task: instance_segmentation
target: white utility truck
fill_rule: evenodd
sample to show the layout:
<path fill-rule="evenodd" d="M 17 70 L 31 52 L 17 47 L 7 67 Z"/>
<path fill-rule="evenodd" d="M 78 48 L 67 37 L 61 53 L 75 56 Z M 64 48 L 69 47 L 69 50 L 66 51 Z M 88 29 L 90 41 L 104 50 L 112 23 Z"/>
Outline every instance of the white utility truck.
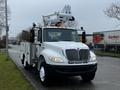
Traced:
<path fill-rule="evenodd" d="M 25 69 L 29 69 L 30 66 L 35 67 L 39 72 L 39 76 L 42 84 L 44 85 L 48 84 L 49 78 L 51 78 L 57 75 L 72 76 L 80 75 L 84 81 L 89 81 L 94 79 L 97 68 L 97 66 L 96 55 L 91 51 L 87 45 L 81 42 L 80 41 L 78 34 L 78 30 L 71 27 L 75 21 L 75 19 L 72 15 L 70 10 L 70 6 L 68 5 L 69 6 L 65 6 L 62 13 L 58 12 L 56 12 L 53 14 L 47 16 L 43 16 L 43 18 L 44 26 L 40 26 L 38 27 L 34 25 L 30 32 L 31 34 L 31 38 L 30 42 L 21 42 L 21 59 L 22 63 L 25 68 Z"/>

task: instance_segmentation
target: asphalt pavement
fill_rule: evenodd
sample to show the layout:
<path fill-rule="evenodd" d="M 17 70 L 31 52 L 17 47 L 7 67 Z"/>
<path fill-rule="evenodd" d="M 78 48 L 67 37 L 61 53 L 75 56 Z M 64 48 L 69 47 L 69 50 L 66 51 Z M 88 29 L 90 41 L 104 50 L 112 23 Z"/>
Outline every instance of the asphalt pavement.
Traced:
<path fill-rule="evenodd" d="M 28 81 L 33 85 L 34 88 L 35 86 L 35 90 L 120 90 L 120 58 L 104 57 L 97 57 L 98 63 L 98 69 L 96 73 L 95 79 L 93 81 L 89 82 L 83 82 L 80 76 L 70 77 L 69 78 L 55 77 L 54 81 L 52 81 L 50 82 L 50 86 L 46 87 L 42 86 L 40 82 L 39 78 L 34 71 L 35 70 L 32 70 L 28 71 L 24 70 L 22 63 L 21 65 L 20 56 L 20 50 L 19 46 L 16 45 L 16 46 L 11 45 L 11 47 L 13 48 L 9 49 L 9 54 L 10 56 L 13 60 L 17 66 L 21 71 Z"/>

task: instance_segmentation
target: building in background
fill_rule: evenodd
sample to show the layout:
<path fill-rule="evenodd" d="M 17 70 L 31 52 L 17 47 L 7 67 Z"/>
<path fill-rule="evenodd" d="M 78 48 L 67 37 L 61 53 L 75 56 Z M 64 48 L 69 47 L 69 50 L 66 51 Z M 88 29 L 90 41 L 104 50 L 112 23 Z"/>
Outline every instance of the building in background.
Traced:
<path fill-rule="evenodd" d="M 97 48 L 102 50 L 111 51 L 120 51 L 120 30 L 109 30 L 111 31 L 107 31 L 95 32 L 93 34 L 93 41 L 96 49 Z"/>

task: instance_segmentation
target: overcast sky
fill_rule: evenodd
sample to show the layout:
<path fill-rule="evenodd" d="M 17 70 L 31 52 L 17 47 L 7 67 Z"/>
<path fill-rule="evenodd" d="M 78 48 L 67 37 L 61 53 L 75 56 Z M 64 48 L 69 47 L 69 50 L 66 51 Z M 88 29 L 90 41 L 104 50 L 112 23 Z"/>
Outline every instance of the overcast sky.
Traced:
<path fill-rule="evenodd" d="M 42 16 L 45 15 L 51 14 L 55 12 L 56 11 L 61 11 L 63 7 L 67 4 L 71 5 L 72 13 L 76 18 L 81 28 L 82 25 L 87 32 L 88 33 L 92 33 L 98 31 L 102 31 L 111 30 L 120 29 L 120 27 L 116 27 L 119 23 L 120 22 L 115 19 L 112 19 L 106 16 L 103 12 L 105 9 L 105 8 L 109 7 L 112 2 L 116 2 L 120 0 L 8 0 L 8 4 L 11 12 L 9 24 L 10 24 L 10 29 L 9 34 L 10 38 L 12 36 L 16 36 L 22 30 L 27 28 L 31 26 L 33 22 L 40 23 L 42 19 Z"/>

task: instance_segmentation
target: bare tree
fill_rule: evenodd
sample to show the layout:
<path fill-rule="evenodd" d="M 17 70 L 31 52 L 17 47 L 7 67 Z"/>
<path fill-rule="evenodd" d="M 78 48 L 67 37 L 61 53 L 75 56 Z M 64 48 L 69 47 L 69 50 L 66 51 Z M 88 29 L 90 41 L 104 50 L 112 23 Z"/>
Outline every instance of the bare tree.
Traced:
<path fill-rule="evenodd" d="M 6 40 L 6 36 L 2 36 L 2 38 L 0 38 L 0 48 L 5 48 Z"/>
<path fill-rule="evenodd" d="M 105 12 L 104 10 L 105 15 L 106 15 L 111 18 L 116 18 L 114 19 L 120 20 L 120 3 L 118 1 L 117 3 L 113 3 L 109 6 L 111 7 L 106 8 Z"/>
<path fill-rule="evenodd" d="M 0 34 L 1 36 L 2 29 L 5 28 L 6 24 L 5 26 L 5 0 L 0 0 Z M 9 18 L 10 16 L 10 11 L 9 7 L 7 11 L 8 15 L 8 19 L 11 19 Z"/>
<path fill-rule="evenodd" d="M 5 23 L 5 11 L 4 13 L 5 9 L 5 5 L 4 0 L 0 0 L 0 35 L 1 35 L 2 30 Z"/>
<path fill-rule="evenodd" d="M 29 43 L 30 39 L 30 31 L 23 30 L 22 32 L 18 34 L 16 38 L 18 39 L 16 40 L 23 41 L 28 41 Z"/>

